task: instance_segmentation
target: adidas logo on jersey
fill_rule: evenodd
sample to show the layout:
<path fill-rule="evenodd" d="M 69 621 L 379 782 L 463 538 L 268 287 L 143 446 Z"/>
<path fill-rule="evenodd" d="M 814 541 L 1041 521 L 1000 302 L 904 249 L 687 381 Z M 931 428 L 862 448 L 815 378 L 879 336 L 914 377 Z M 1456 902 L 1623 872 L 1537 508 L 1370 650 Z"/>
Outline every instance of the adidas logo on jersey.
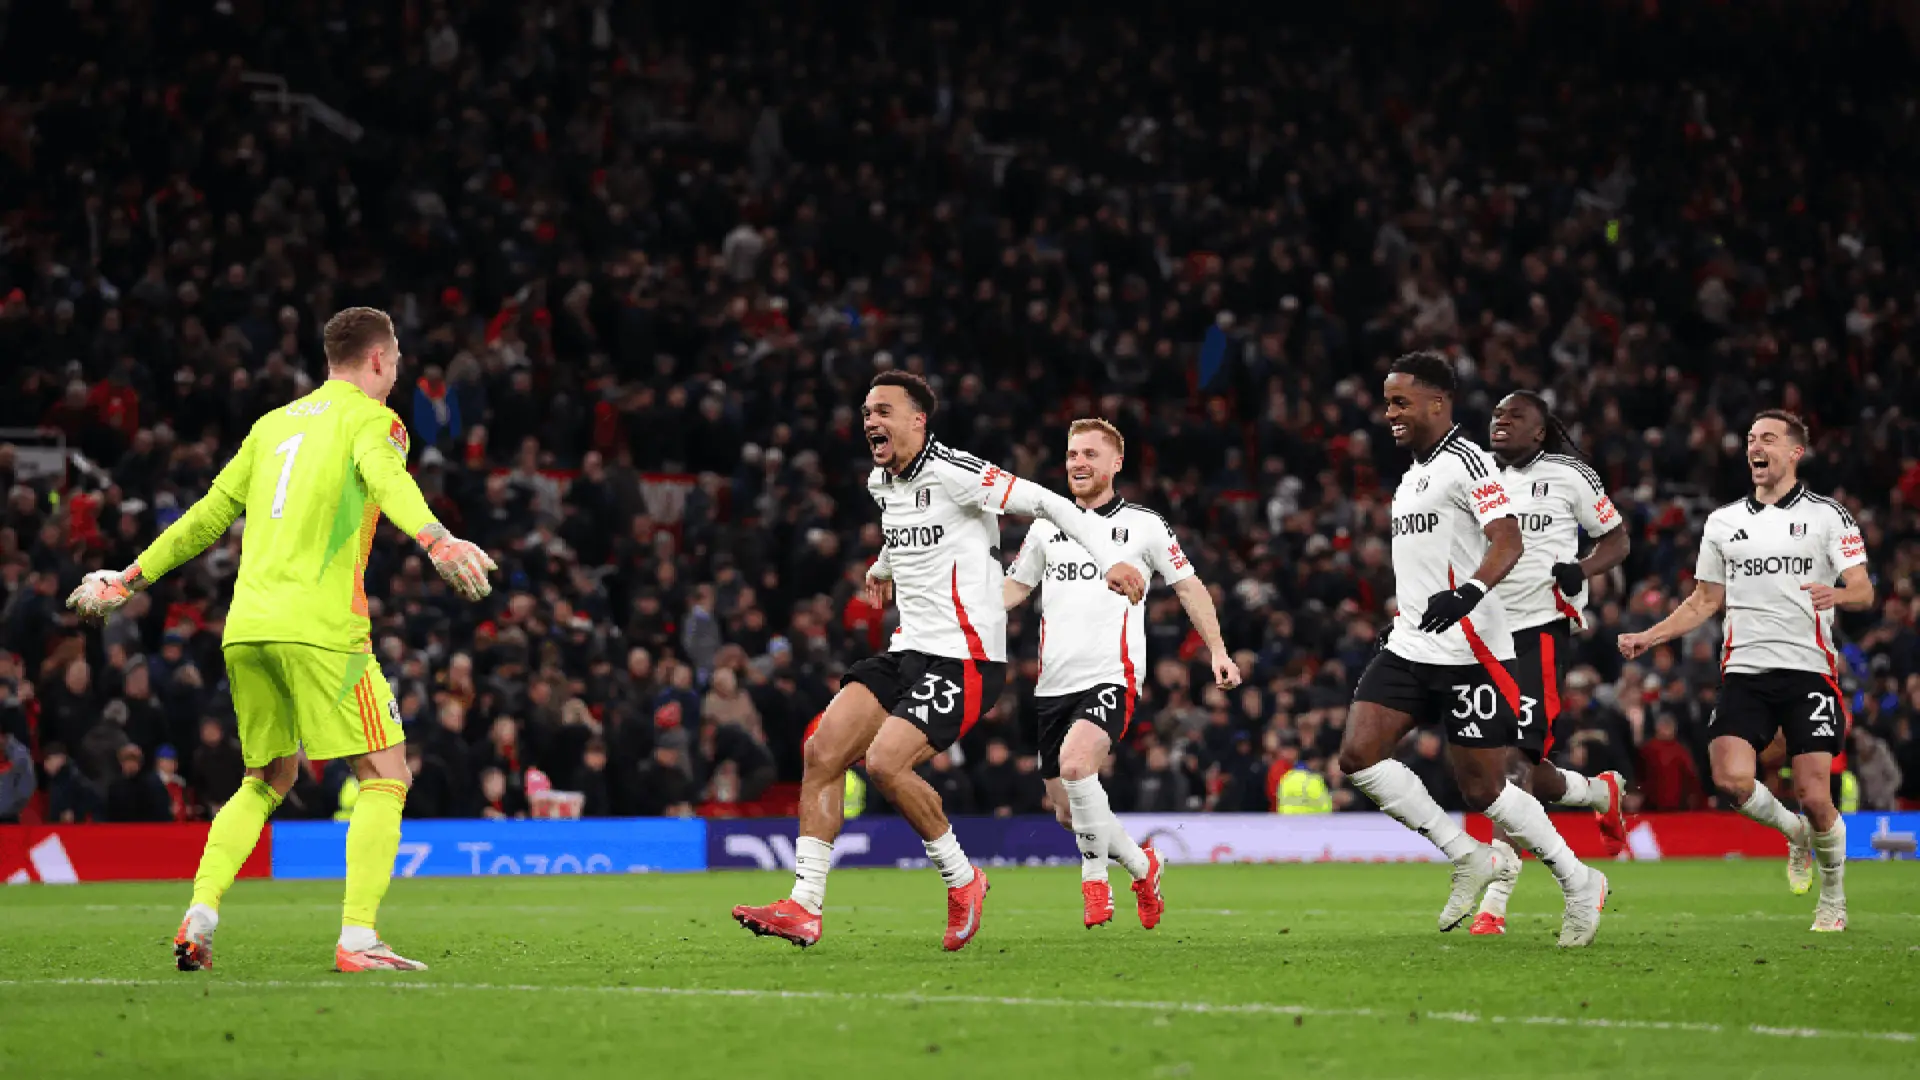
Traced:
<path fill-rule="evenodd" d="M 1750 538 L 1744 529 L 1738 529 L 1729 539 L 1729 543 L 1743 541 Z"/>
<path fill-rule="evenodd" d="M 1463 739 L 1477 739 L 1484 738 L 1476 723 L 1470 722 L 1457 732 L 1456 738 Z"/>
<path fill-rule="evenodd" d="M 1830 723 L 1823 722 L 1814 729 L 1810 734 L 1814 737 L 1832 737 L 1835 733 Z"/>

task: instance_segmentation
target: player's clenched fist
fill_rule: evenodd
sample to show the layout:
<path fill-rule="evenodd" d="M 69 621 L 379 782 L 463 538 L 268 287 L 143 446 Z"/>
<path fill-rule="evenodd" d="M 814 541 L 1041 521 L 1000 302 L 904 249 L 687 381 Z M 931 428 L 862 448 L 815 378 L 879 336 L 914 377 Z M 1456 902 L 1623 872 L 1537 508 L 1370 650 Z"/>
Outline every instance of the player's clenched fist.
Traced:
<path fill-rule="evenodd" d="M 84 617 L 102 618 L 125 604 L 143 583 L 137 564 L 125 570 L 101 570 L 88 574 L 67 600 L 67 607 Z"/>
<path fill-rule="evenodd" d="M 1617 647 L 1624 658 L 1631 660 L 1639 657 L 1655 644 L 1649 633 L 1644 632 L 1621 634 L 1617 640 Z"/>
<path fill-rule="evenodd" d="M 1146 580 L 1139 570 L 1130 563 L 1120 562 L 1114 564 L 1108 571 L 1105 578 L 1108 587 L 1112 592 L 1126 596 L 1130 603 L 1139 603 L 1146 591 Z"/>
<path fill-rule="evenodd" d="M 454 537 L 443 525 L 433 524 L 422 530 L 416 539 L 425 550 L 439 575 L 464 598 L 474 602 L 484 598 L 492 592 L 487 573 L 499 569 L 494 561 L 476 544 Z"/>

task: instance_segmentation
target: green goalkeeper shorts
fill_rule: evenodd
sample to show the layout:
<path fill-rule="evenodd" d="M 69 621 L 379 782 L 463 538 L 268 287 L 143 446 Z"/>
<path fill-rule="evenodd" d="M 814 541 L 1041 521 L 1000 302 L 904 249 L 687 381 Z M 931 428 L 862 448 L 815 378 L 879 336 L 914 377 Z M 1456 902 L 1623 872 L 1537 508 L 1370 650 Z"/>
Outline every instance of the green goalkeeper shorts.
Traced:
<path fill-rule="evenodd" d="M 361 755 L 404 742 L 397 701 L 387 681 L 371 654 L 336 652 L 298 643 L 238 643 L 226 645 L 224 653 L 245 763 L 248 768 L 259 768 L 278 758 L 293 756 L 302 746 L 310 760 L 324 760 Z"/>

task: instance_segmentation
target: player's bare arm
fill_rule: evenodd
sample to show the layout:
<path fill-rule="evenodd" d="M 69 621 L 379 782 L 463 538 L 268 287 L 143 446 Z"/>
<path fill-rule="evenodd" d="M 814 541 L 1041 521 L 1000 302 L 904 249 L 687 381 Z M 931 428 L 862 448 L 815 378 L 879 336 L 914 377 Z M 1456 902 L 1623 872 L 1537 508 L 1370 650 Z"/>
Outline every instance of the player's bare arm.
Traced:
<path fill-rule="evenodd" d="M 1197 575 L 1176 583 L 1172 588 L 1208 650 L 1216 687 L 1227 691 L 1238 686 L 1241 680 L 1241 674 L 1228 651 L 1221 632 L 1217 611 L 1207 588 Z"/>
<path fill-rule="evenodd" d="M 1801 589 L 1808 593 L 1815 611 L 1827 611 L 1836 607 L 1850 611 L 1864 610 L 1872 607 L 1875 599 L 1875 590 L 1865 565 L 1857 565 L 1842 571 L 1840 588 L 1816 582 L 1804 584 Z"/>
<path fill-rule="evenodd" d="M 1437 593 L 1429 598 L 1420 629 L 1429 633 L 1439 633 L 1449 629 L 1472 612 L 1473 608 L 1513 569 L 1525 547 L 1519 525 L 1511 516 L 1488 522 L 1483 531 L 1490 544 L 1481 563 L 1470 580 L 1450 590 Z"/>
<path fill-rule="evenodd" d="M 1653 648 L 1692 632 L 1712 618 L 1723 607 L 1726 587 L 1721 583 L 1699 582 L 1686 600 L 1669 616 L 1646 631 L 1621 635 L 1617 645 L 1624 658 L 1634 659 Z"/>
<path fill-rule="evenodd" d="M 865 575 L 862 593 L 865 600 L 874 608 L 884 608 L 891 602 L 893 594 L 892 571 L 887 551 L 883 548 Z"/>
<path fill-rule="evenodd" d="M 1578 575 L 1570 589 L 1566 580 L 1561 580 L 1562 566 L 1553 567 L 1556 579 L 1564 592 L 1577 591 L 1586 580 L 1603 576 L 1622 564 L 1630 552 L 1631 540 L 1625 527 L 1617 527 L 1598 538 L 1592 551 L 1585 557 L 1570 564 L 1576 574 L 1568 574 L 1566 578 L 1571 579 Z"/>
<path fill-rule="evenodd" d="M 1002 593 L 1003 607 L 1008 610 L 1015 608 L 1027 599 L 1033 590 L 1033 586 L 1015 580 L 1010 577 L 1003 582 Z"/>

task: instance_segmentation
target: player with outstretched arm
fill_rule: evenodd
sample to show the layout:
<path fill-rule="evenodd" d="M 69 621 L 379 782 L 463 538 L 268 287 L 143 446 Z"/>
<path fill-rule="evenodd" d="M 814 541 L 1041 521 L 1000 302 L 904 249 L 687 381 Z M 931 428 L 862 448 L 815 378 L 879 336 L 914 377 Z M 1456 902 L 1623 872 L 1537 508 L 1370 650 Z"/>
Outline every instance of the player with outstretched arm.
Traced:
<path fill-rule="evenodd" d="M 794 888 L 789 898 L 767 906 L 736 906 L 732 915 L 746 929 L 809 947 L 821 938 L 825 889 L 834 840 L 841 829 L 845 771 L 864 756 L 869 776 L 923 839 L 929 858 L 949 888 L 945 949 L 959 950 L 975 937 L 988 884 L 985 873 L 969 863 L 946 817 L 938 794 L 914 769 L 961 737 L 999 697 L 1005 680 L 1004 572 L 996 556 L 1001 513 L 1040 517 L 1056 524 L 1093 552 L 1096 571 L 1109 587 L 1137 602 L 1147 586 L 1140 572 L 1120 558 L 1093 519 L 1056 494 L 943 444 L 928 431 L 937 400 L 927 381 L 909 372 L 887 371 L 875 376 L 861 412 L 873 464 L 867 488 L 881 512 L 885 550 L 869 577 L 891 576 L 901 621 L 887 651 L 854 663 L 805 748 Z"/>
<path fill-rule="evenodd" d="M 1035 522 L 1003 586 L 1006 608 L 1012 609 L 1039 587 L 1041 671 L 1036 688 L 1041 771 L 1059 822 L 1075 835 L 1082 858 L 1083 923 L 1088 929 L 1109 922 L 1115 914 L 1107 862 L 1119 861 L 1132 877 L 1139 920 L 1149 930 L 1158 925 L 1165 906 L 1159 885 L 1164 865 L 1150 844 L 1135 844 L 1113 812 L 1098 773 L 1131 722 L 1145 658 L 1146 612 L 1142 601 L 1128 601 L 1104 587 L 1090 554 L 1055 524 Z M 1078 419 L 1070 425 L 1066 456 L 1067 486 L 1084 515 L 1095 520 L 1124 559 L 1160 576 L 1175 591 L 1208 650 L 1216 686 L 1232 690 L 1241 676 L 1225 647 L 1213 602 L 1164 518 L 1150 510 L 1119 498 L 1113 482 L 1124 461 L 1124 441 L 1118 429 L 1104 419 Z"/>
<path fill-rule="evenodd" d="M 418 542 L 442 577 L 468 601 L 487 597 L 492 559 L 436 522 L 406 467 L 408 432 L 385 403 L 397 379 L 400 354 L 391 319 L 379 310 L 357 306 L 337 313 L 322 330 L 330 377 L 315 391 L 258 419 L 208 492 L 123 570 L 90 573 L 67 603 L 83 616 L 105 617 L 166 573 L 195 557 L 245 515 L 237 580 L 222 639 L 246 771 L 241 787 L 214 817 L 195 880 L 192 901 L 174 940 L 176 966 L 185 972 L 209 967 L 220 901 L 296 778 L 298 750 L 315 760 L 349 759 L 360 786 L 346 837 L 345 899 L 334 967 L 339 971 L 422 970 L 427 966 L 394 953 L 375 934 L 375 918 L 389 883 L 400 840 L 402 811 L 411 781 L 397 702 L 372 654 L 364 573 L 376 526 L 382 514 Z"/>
<path fill-rule="evenodd" d="M 1863 537 L 1852 515 L 1836 501 L 1809 491 L 1796 475 L 1808 441 L 1805 423 L 1789 411 L 1770 409 L 1758 413 L 1746 438 L 1753 493 L 1714 511 L 1707 519 L 1697 559 L 1695 591 L 1664 620 L 1645 631 L 1620 636 L 1617 647 L 1629 659 L 1688 634 L 1725 608 L 1721 695 L 1711 720 L 1710 762 L 1715 786 L 1743 815 L 1781 831 L 1789 841 L 1787 876 L 1793 894 L 1810 890 L 1816 860 L 1822 881 L 1811 930 L 1830 933 L 1845 930 L 1845 824 L 1833 802 L 1829 777 L 1834 756 L 1843 751 L 1850 720 L 1839 685 L 1832 609 L 1863 610 L 1875 603 Z M 1784 730 L 1800 815 L 1787 810 L 1756 776 L 1759 754 Z"/>

